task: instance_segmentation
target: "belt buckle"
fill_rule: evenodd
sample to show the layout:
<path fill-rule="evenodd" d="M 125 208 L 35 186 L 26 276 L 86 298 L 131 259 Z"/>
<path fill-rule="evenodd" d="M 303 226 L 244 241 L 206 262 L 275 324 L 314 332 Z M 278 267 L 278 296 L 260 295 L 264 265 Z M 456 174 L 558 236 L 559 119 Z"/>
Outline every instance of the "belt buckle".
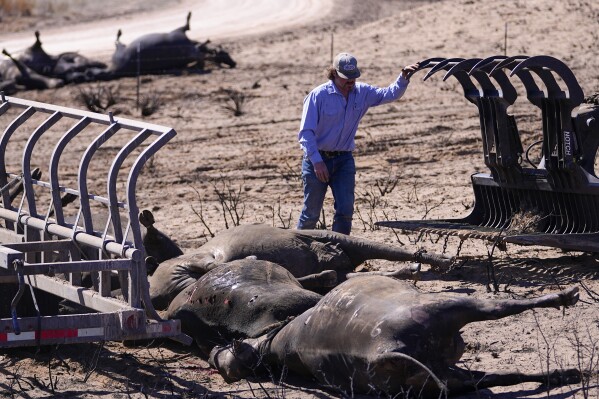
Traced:
<path fill-rule="evenodd" d="M 326 151 L 322 150 L 321 152 L 320 150 L 321 155 L 328 159 L 336 157 L 340 155 L 341 153 L 341 151 Z"/>

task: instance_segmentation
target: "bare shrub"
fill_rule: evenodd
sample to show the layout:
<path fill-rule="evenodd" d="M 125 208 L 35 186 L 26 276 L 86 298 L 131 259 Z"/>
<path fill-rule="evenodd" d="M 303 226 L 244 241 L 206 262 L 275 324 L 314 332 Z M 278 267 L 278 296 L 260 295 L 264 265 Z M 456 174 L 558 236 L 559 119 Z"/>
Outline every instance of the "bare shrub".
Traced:
<path fill-rule="evenodd" d="M 243 93 L 239 91 L 231 89 L 223 90 L 227 96 L 226 102 L 223 106 L 224 109 L 232 113 L 237 117 L 244 115 L 246 113 L 244 108 L 248 97 Z"/>
<path fill-rule="evenodd" d="M 238 226 L 240 225 L 245 213 L 245 198 L 243 198 L 243 189 L 244 183 L 241 184 L 238 189 L 235 189 L 231 186 L 231 182 L 222 177 L 221 178 L 213 181 L 212 184 L 218 199 L 225 226 L 228 230 L 230 224 L 233 226 Z"/>
<path fill-rule="evenodd" d="M 289 185 L 295 189 L 297 184 L 302 184 L 301 168 L 292 166 L 289 163 L 289 161 L 285 160 L 285 167 L 278 167 L 278 172 L 281 178 Z"/>
<path fill-rule="evenodd" d="M 83 104 L 89 111 L 101 113 L 105 111 L 110 107 L 116 104 L 120 101 L 118 94 L 118 87 L 111 86 L 95 85 L 96 86 L 82 87 L 78 88 L 78 93 L 75 98 Z"/>
<path fill-rule="evenodd" d="M 218 204 L 215 208 L 221 214 L 225 229 L 235 226 L 239 226 L 244 218 L 245 214 L 245 203 L 244 190 L 245 184 L 243 183 L 236 189 L 232 187 L 231 182 L 222 176 L 216 179 L 211 182 L 213 190 L 216 195 Z M 208 221 L 204 213 L 209 210 L 205 207 L 203 197 L 197 189 L 192 187 L 199 199 L 199 208 L 196 209 L 192 204 L 191 209 L 206 229 L 211 238 L 215 236 L 214 230 L 209 226 Z"/>
<path fill-rule="evenodd" d="M 393 192 L 399 183 L 401 175 L 392 168 L 389 168 L 386 176 L 376 179 L 373 184 L 367 186 L 365 190 L 359 192 L 356 207 L 356 214 L 363 226 L 363 231 L 374 231 L 379 228 L 374 224 L 380 220 L 379 213 L 390 206 L 385 196 Z M 358 204 L 364 204 L 366 209 L 362 209 Z"/>
<path fill-rule="evenodd" d="M 139 105 L 142 116 L 150 116 L 160 109 L 164 103 L 160 95 L 156 91 L 152 91 L 140 98 L 140 103 Z"/>
<path fill-rule="evenodd" d="M 583 397 L 586 399 L 590 397 L 591 389 L 594 383 L 593 376 L 597 378 L 599 367 L 599 339 L 597 336 L 597 329 L 589 325 L 582 326 L 577 321 L 573 327 L 571 332 L 566 338 L 576 353 L 576 361 L 578 369 L 581 374 L 581 385 Z"/>
<path fill-rule="evenodd" d="M 543 224 L 550 215 L 543 215 L 541 211 L 537 209 L 523 209 L 513 214 L 509 226 L 505 232 L 511 235 L 523 234 L 543 231 Z"/>
<path fill-rule="evenodd" d="M 276 205 L 272 206 L 265 207 L 271 211 L 271 215 L 272 223 L 273 227 L 277 227 L 276 226 L 275 220 L 277 220 L 281 223 L 281 227 L 288 230 L 291 226 L 292 220 L 292 211 L 288 215 L 284 215 L 281 208 L 281 201 L 280 197 L 279 197 Z"/>

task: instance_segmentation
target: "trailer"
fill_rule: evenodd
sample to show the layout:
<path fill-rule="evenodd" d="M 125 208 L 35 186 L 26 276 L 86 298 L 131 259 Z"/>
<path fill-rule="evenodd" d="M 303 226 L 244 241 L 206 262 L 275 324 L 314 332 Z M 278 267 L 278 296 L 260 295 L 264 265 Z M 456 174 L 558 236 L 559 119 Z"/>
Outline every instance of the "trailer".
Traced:
<path fill-rule="evenodd" d="M 163 320 L 152 306 L 149 295 L 145 253 L 136 195 L 138 180 L 153 155 L 177 134 L 172 128 L 106 115 L 6 96 L 0 92 L 0 125 L 3 132 L 0 138 L 0 184 L 2 199 L 0 212 L 0 308 L 7 311 L 0 314 L 0 347 L 8 347 L 105 341 L 119 341 L 162 338 L 170 338 L 189 345 L 191 338 L 181 333 L 180 320 Z M 45 314 L 40 310 L 47 304 L 46 293 L 62 303 L 72 304 L 78 312 Z M 32 304 L 28 313 L 21 310 L 24 300 Z M 75 202 L 71 205 L 65 206 L 67 196 Z M 121 288 L 118 296 L 113 292 L 117 284 Z M 87 276 L 91 278 L 92 284 L 83 284 Z"/>

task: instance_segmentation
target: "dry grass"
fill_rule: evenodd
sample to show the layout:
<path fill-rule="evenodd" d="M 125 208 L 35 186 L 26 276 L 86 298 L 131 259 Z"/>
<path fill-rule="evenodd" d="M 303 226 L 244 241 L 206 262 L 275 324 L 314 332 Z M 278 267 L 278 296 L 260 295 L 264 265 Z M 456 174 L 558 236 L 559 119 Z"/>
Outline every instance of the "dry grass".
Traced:
<path fill-rule="evenodd" d="M 74 2 L 65 0 L 0 0 L 0 16 L 25 16 L 44 15 L 62 13 L 66 12 Z"/>
<path fill-rule="evenodd" d="M 0 15 L 13 16 L 29 16 L 33 14 L 33 9 L 36 3 L 32 0 L 0 0 Z"/>

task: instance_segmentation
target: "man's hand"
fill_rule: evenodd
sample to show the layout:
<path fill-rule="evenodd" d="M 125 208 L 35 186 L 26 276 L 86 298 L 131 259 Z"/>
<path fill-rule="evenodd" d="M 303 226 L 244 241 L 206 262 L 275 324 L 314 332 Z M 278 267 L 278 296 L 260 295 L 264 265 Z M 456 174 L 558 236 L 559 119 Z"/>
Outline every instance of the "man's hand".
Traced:
<path fill-rule="evenodd" d="M 323 182 L 327 183 L 329 180 L 329 174 L 328 169 L 323 161 L 319 162 L 314 163 L 314 167 L 315 173 L 318 179 Z"/>
<path fill-rule="evenodd" d="M 418 69 L 419 65 L 417 62 L 416 64 L 414 64 L 404 67 L 401 72 L 406 79 L 409 80 L 412 74 Z"/>

